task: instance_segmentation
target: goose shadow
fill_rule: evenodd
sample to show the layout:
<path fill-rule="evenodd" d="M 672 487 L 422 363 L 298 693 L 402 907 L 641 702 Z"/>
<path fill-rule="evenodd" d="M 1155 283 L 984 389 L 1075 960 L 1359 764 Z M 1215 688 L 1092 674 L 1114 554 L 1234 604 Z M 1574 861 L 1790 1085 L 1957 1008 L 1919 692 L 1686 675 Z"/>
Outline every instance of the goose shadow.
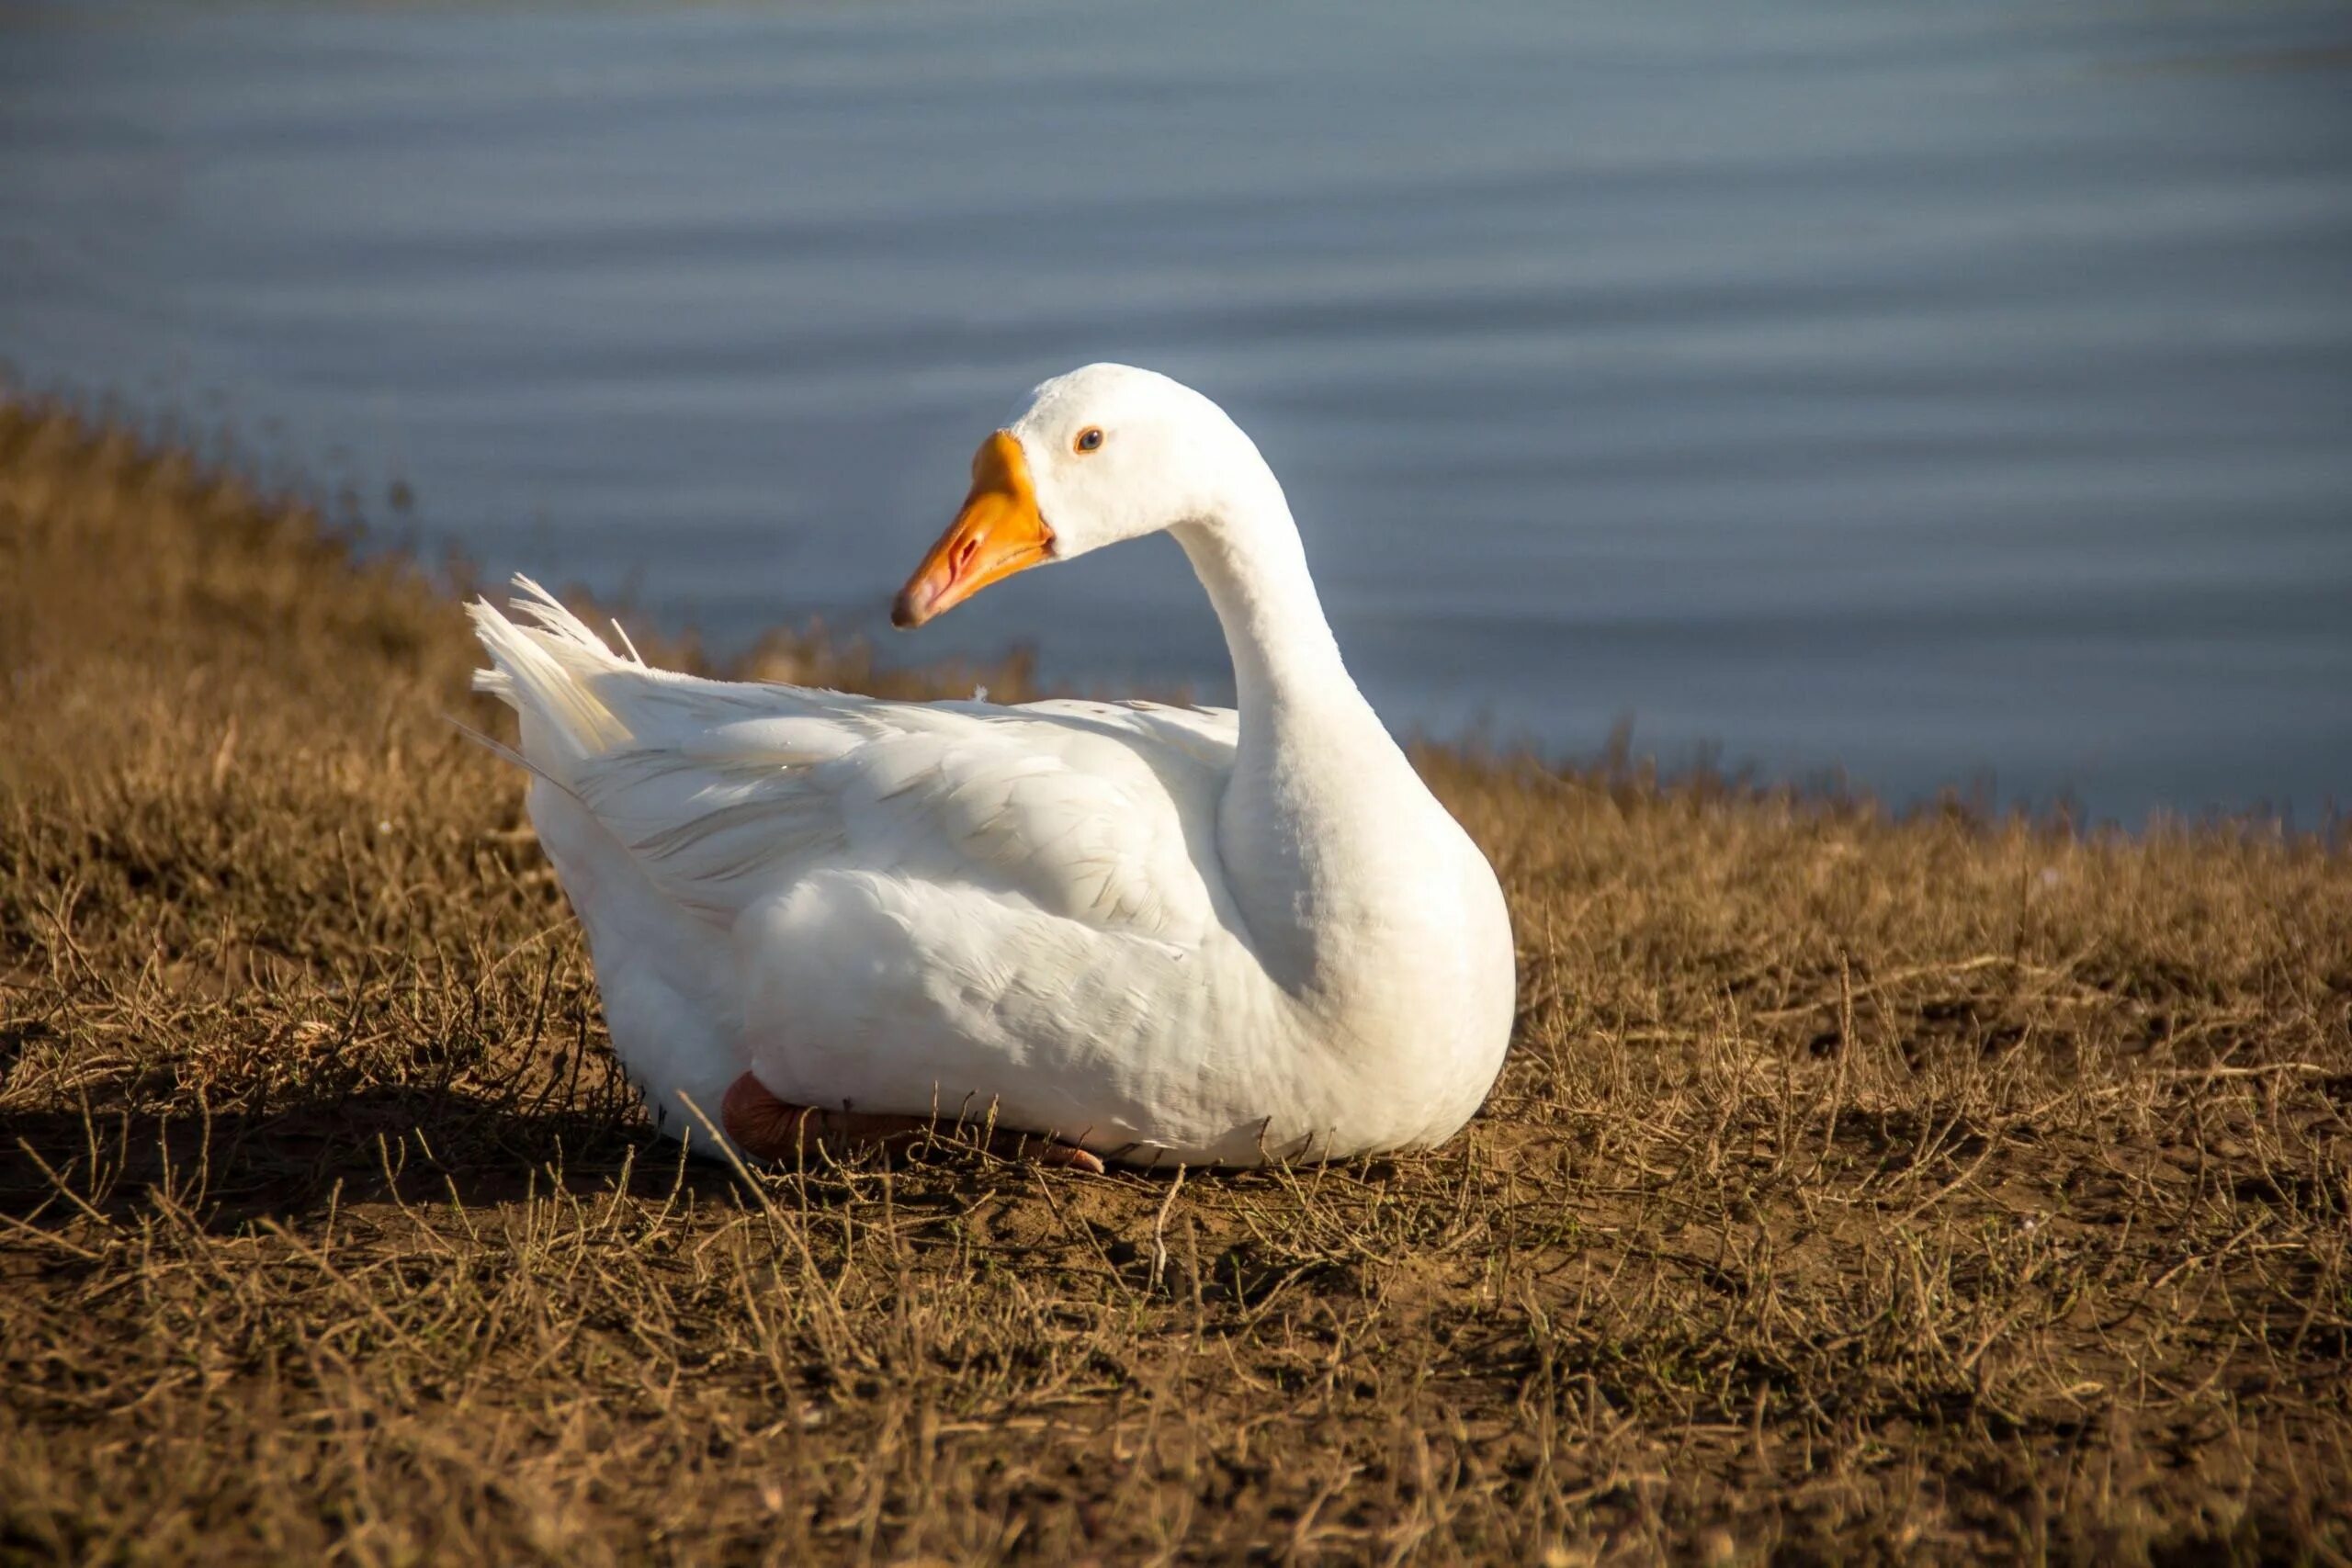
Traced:
<path fill-rule="evenodd" d="M 737 1179 L 722 1163 L 682 1156 L 682 1145 L 658 1139 L 633 1105 L 515 1107 L 442 1088 L 379 1088 L 254 1111 L 213 1111 L 184 1107 L 166 1112 L 100 1108 L 0 1112 L 0 1215 L 42 1229 L 90 1213 L 119 1222 L 166 1201 L 207 1231 L 232 1231 L 263 1220 L 300 1221 L 339 1204 L 398 1200 L 487 1208 L 546 1194 L 556 1179 L 573 1190 L 607 1190 L 617 1183 L 655 1197 L 678 1189 L 723 1190 Z"/>

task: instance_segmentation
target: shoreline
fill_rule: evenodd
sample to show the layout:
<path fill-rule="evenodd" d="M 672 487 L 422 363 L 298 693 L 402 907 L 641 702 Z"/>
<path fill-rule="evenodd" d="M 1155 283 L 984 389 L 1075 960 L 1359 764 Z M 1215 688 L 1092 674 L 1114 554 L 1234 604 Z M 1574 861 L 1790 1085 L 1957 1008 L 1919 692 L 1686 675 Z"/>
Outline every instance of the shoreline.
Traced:
<path fill-rule="evenodd" d="M 2132 791 L 2130 810 L 2096 809 L 2072 783 L 2004 791 L 2001 770 L 1985 762 L 1914 776 L 1894 789 L 1856 780 L 1845 761 L 1808 761 L 1776 769 L 1707 735 L 1686 735 L 1653 749 L 1638 710 L 1614 713 L 1601 742 L 1547 741 L 1528 727 L 1502 729 L 1483 710 L 1447 727 L 1391 726 L 1410 748 L 1524 760 L 1555 773 L 1620 781 L 1643 788 L 1726 790 L 1847 807 L 1861 807 L 1898 818 L 1927 813 L 1962 816 L 1993 826 L 2018 820 L 2045 830 L 2138 835 L 2187 830 L 2273 832 L 2341 847 L 2352 842 L 2352 798 L 2307 791 L 2280 804 L 2247 791 L 2241 806 L 2184 805 Z M 1056 660 L 1027 643 L 934 655 L 883 628 L 838 632 L 819 615 L 744 626 L 714 637 L 688 615 L 657 613 L 628 590 L 605 596 L 567 579 L 551 584 L 565 599 L 624 619 L 632 637 L 696 671 L 724 678 L 769 679 L 900 695 L 968 694 L 955 684 L 967 677 L 1002 702 L 1052 696 L 1192 702 L 1203 693 L 1182 680 L 1113 683 L 1056 678 Z M 478 573 L 460 541 L 424 539 L 409 479 L 389 472 L 382 504 L 371 507 L 345 478 L 317 482 L 296 453 L 257 454 L 229 423 L 202 426 L 170 400 L 147 405 L 66 386 L 34 391 L 0 365 L 0 405 L 68 420 L 233 478 L 267 506 L 306 509 L 360 563 L 387 562 L 407 570 L 454 603 L 479 592 L 503 598 L 507 584 Z M 1229 705 L 1229 693 L 1204 699 Z"/>

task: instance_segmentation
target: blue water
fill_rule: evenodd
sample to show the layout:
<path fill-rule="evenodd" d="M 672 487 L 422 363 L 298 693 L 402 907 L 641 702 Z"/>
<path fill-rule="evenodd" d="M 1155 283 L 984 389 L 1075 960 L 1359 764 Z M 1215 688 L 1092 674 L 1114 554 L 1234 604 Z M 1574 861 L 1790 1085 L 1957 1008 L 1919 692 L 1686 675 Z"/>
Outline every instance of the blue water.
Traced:
<path fill-rule="evenodd" d="M 1193 380 L 1250 428 L 1286 481 L 1350 664 L 1392 724 L 1590 751 L 1627 715 L 1639 750 L 1804 778 L 1836 769 L 1896 800 L 1989 778 L 2000 800 L 2075 795 L 2098 816 L 2352 800 L 2352 8 L 2294 3 L 1967 4 L 1136 6 L 921 1 L 774 7 L 0 7 L 0 353 L 22 381 L 233 427 L 390 521 L 386 487 L 413 486 L 419 543 L 615 592 L 724 647 L 808 615 L 885 639 L 888 596 L 959 499 L 970 448 L 1036 378 L 1090 358 L 1125 358 Z M 1158 541 L 1009 583 L 887 652 L 905 660 L 1035 643 L 1048 675 L 1096 690 L 1227 684 L 1215 625 L 1176 551 Z"/>

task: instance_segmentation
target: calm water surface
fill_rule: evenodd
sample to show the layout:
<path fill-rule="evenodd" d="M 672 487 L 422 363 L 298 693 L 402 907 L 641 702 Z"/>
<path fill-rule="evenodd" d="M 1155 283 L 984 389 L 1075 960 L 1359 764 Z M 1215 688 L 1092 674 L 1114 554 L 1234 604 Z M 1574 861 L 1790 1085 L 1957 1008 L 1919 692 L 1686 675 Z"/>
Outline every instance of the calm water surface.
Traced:
<path fill-rule="evenodd" d="M 2302 4 L 1970 4 L 1127 6 L 919 2 L 780 8 L 0 7 L 0 352 L 22 379 L 266 434 L 287 461 L 375 497 L 405 479 L 424 543 L 456 542 L 484 567 L 634 592 L 646 615 L 730 643 L 808 615 L 884 637 L 888 597 L 960 497 L 969 449 L 1035 378 L 1090 358 L 1125 358 L 1194 380 L 1243 420 L 1284 477 L 1351 664 L 1393 724 L 1589 751 L 1627 714 L 1639 748 L 1679 762 L 1708 744 L 1781 778 L 1835 769 L 1898 799 L 1991 774 L 2000 798 L 2075 793 L 2099 814 L 2352 800 L 2352 10 Z M 908 659 L 1035 642 L 1049 674 L 1093 688 L 1226 683 L 1215 624 L 1176 551 L 1158 542 L 1009 584 L 889 652 Z"/>

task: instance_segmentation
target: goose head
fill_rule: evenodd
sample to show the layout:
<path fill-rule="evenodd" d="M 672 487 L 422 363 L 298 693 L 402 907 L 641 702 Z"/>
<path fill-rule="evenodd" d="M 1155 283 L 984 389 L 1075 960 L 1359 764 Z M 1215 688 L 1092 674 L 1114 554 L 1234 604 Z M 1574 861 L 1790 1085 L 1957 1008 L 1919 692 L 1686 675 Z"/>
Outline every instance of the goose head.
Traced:
<path fill-rule="evenodd" d="M 1108 545 L 1189 524 L 1216 522 L 1246 513 L 1249 495 L 1273 481 L 1252 442 L 1212 400 L 1166 376 L 1131 367 L 1103 362 L 1069 372 L 1037 386 L 1020 415 L 983 441 L 972 462 L 972 485 L 960 511 L 899 593 L 891 618 L 900 627 L 916 627 L 997 581 L 1035 566 L 1067 560 Z"/>

